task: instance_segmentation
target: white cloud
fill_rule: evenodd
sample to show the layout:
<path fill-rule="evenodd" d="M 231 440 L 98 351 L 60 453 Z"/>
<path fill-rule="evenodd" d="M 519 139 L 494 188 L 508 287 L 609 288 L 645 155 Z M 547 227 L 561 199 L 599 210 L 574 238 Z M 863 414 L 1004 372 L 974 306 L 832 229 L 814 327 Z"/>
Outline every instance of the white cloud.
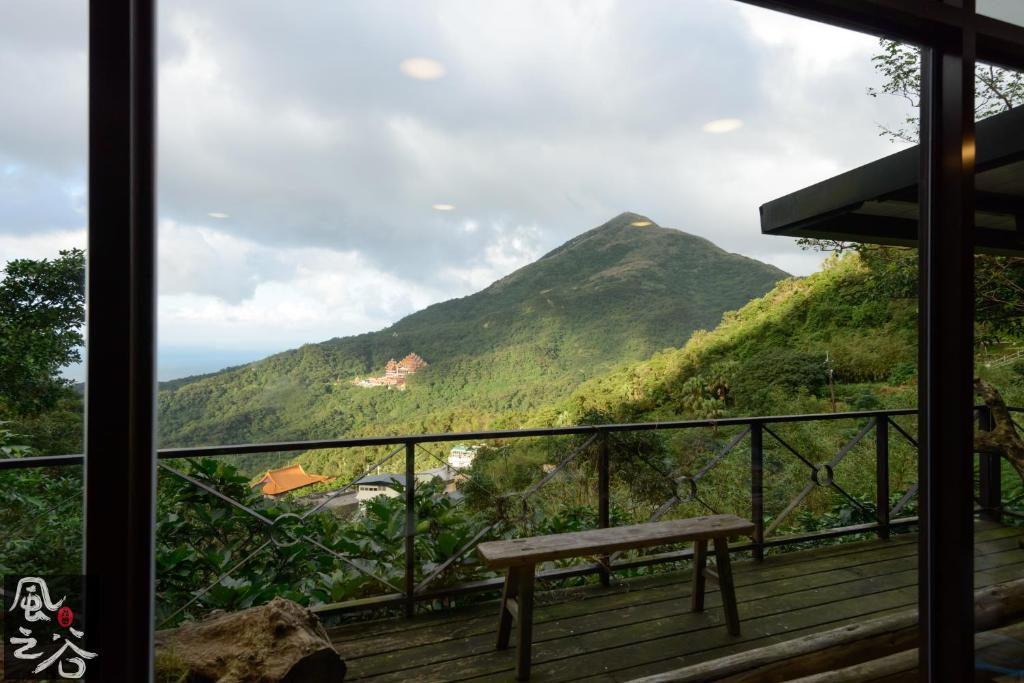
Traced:
<path fill-rule="evenodd" d="M 463 263 L 445 267 L 441 270 L 440 278 L 463 292 L 468 293 L 482 289 L 504 276 L 536 260 L 542 253 L 540 249 L 541 233 L 537 226 L 518 226 L 511 228 L 498 224 L 490 226 L 492 233 L 496 235 L 495 240 L 483 248 L 481 258 Z M 465 232 L 476 232 L 479 228 L 479 223 L 469 220 L 464 225 Z"/>
<path fill-rule="evenodd" d="M 210 348 L 280 348 L 379 328 L 444 296 L 441 292 L 429 290 L 372 267 L 358 253 L 306 247 L 272 248 L 207 227 L 186 227 L 167 221 L 161 222 L 159 314 L 161 342 L 171 346 L 194 344 L 198 339 Z"/>
<path fill-rule="evenodd" d="M 823 263 L 828 258 L 829 254 L 811 251 L 801 251 L 799 252 L 788 252 L 765 255 L 762 260 L 779 268 L 793 275 L 804 276 L 816 272 L 821 269 Z"/>
<path fill-rule="evenodd" d="M 25 235 L 0 233 L 0 268 L 7 262 L 14 259 L 51 259 L 59 256 L 60 251 L 75 248 L 84 249 L 86 245 L 86 233 L 84 229 L 29 234 Z"/>
<path fill-rule="evenodd" d="M 426 304 L 479 289 L 572 237 L 627 209 L 710 239 L 721 246 L 802 274 L 817 267 L 819 259 L 787 241 L 760 235 L 759 204 L 897 149 L 877 136 L 876 121 L 899 121 L 905 113 L 898 102 L 868 98 L 864 89 L 877 81 L 870 62 L 876 39 L 723 0 L 563 0 L 449 0 L 322 3 L 301 12 L 281 2 L 178 0 L 160 5 L 159 115 L 160 317 L 162 343 L 270 349 L 381 327 Z M 59 1 L 0 4 L 0 89 L 19 94 L 0 113 L 0 259 L 55 254 L 57 245 L 84 242 L 85 94 L 85 11 L 67 14 Z M 443 78 L 417 81 L 399 71 L 403 59 L 431 58 L 444 68 Z M 727 135 L 707 135 L 701 126 L 724 118 L 744 123 Z"/>

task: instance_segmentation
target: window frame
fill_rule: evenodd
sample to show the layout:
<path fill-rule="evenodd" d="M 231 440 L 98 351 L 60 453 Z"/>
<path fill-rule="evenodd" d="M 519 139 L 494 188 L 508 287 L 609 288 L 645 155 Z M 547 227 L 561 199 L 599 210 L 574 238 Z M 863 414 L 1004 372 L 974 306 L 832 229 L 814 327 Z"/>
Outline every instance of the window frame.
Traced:
<path fill-rule="evenodd" d="M 89 0 L 89 201 L 85 490 L 85 572 L 98 578 L 103 594 L 128 598 L 104 600 L 99 624 L 99 651 L 108 653 L 103 672 L 110 680 L 153 680 L 153 648 L 156 378 L 155 373 L 156 316 L 155 185 L 156 0 Z M 921 186 L 925 193 L 920 233 L 922 248 L 920 416 L 923 515 L 920 571 L 921 667 L 927 680 L 956 680 L 973 665 L 973 613 L 970 492 L 957 473 L 943 470 L 941 456 L 953 444 L 964 445 L 974 426 L 960 411 L 973 402 L 970 388 L 973 261 L 968 257 L 973 217 L 973 162 L 963 153 L 973 142 L 973 66 L 976 59 L 1024 71 L 1024 28 L 975 13 L 974 0 L 736 0 L 828 24 L 920 45 L 926 50 L 923 106 Z M 961 624 L 942 635 L 941 622 Z M 942 343 L 943 334 L 956 342 Z"/>

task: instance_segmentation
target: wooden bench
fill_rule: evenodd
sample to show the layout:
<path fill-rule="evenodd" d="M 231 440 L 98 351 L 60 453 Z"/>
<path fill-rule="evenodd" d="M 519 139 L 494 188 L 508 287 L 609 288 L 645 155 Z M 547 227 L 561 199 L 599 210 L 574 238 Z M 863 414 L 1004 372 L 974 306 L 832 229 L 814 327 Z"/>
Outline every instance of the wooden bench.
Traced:
<path fill-rule="evenodd" d="M 513 618 L 517 625 L 517 680 L 528 680 L 531 658 L 533 602 L 536 565 L 541 562 L 577 557 L 604 556 L 619 551 L 683 542 L 694 542 L 694 564 L 692 584 L 691 610 L 703 611 L 706 578 L 719 582 L 729 634 L 739 635 L 739 620 L 730 566 L 727 537 L 753 534 L 754 524 L 731 514 L 702 517 L 517 539 L 486 542 L 478 545 L 478 551 L 490 568 L 507 570 L 500 610 L 497 639 L 497 650 L 508 648 Z M 712 540 L 717 563 L 714 570 L 706 567 L 707 542 Z"/>

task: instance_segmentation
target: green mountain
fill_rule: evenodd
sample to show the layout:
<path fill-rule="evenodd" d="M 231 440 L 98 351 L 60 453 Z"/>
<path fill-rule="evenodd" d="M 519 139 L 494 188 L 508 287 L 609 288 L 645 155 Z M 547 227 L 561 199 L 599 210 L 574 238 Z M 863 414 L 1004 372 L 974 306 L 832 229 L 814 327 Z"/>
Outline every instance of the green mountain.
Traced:
<path fill-rule="evenodd" d="M 618 419 L 679 419 L 766 414 L 809 413 L 889 407 L 912 407 L 916 401 L 913 380 L 916 374 L 916 300 L 906 292 L 890 292 L 884 264 L 868 264 L 858 253 L 830 259 L 822 270 L 808 277 L 783 280 L 768 293 L 725 315 L 720 325 L 710 331 L 696 334 L 681 348 L 667 349 L 641 361 L 628 363 L 580 385 L 569 399 L 534 416 L 535 422 L 571 422 L 592 411 Z"/>
<path fill-rule="evenodd" d="M 625 361 L 641 360 L 664 348 L 682 346 L 695 330 L 713 327 L 729 311 L 766 292 L 787 274 L 772 266 L 722 250 L 705 239 L 653 224 L 636 228 L 633 223 L 650 221 L 639 214 L 625 213 L 585 233 L 477 293 L 430 306 L 379 331 L 307 345 L 246 365 L 188 381 L 165 383 L 159 392 L 161 445 L 178 446 L 516 426 L 539 409 L 571 394 L 582 382 L 606 373 Z M 352 386 L 356 376 L 381 375 L 388 360 L 415 352 L 430 364 L 408 379 L 405 391 Z"/>

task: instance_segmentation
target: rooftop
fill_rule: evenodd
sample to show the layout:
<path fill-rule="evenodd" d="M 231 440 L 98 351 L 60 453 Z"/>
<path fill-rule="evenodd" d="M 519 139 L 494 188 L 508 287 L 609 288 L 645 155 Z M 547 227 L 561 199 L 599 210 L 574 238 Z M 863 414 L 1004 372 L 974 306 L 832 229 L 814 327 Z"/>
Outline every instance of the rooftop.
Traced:
<path fill-rule="evenodd" d="M 919 146 L 914 146 L 769 202 L 760 207 L 762 234 L 867 242 L 913 247 L 917 240 L 919 208 L 918 204 Z M 976 127 L 976 240 L 979 250 L 996 253 L 1021 255 L 1024 250 L 1024 109 L 1014 109 L 979 122 Z"/>
<path fill-rule="evenodd" d="M 385 485 L 396 484 L 404 486 L 406 481 L 406 477 L 404 473 L 380 473 L 382 474 L 368 475 L 359 478 L 356 483 L 359 485 L 377 485 L 381 484 Z M 417 471 L 417 481 L 426 478 L 440 477 L 443 479 L 448 480 L 454 475 L 454 471 L 448 466 L 441 466 L 425 470 Z"/>
<path fill-rule="evenodd" d="M 291 465 L 286 467 L 267 471 L 263 477 L 252 487 L 263 485 L 262 491 L 263 495 L 278 495 L 314 484 L 331 480 L 330 476 L 314 475 L 306 473 L 301 465 Z"/>

